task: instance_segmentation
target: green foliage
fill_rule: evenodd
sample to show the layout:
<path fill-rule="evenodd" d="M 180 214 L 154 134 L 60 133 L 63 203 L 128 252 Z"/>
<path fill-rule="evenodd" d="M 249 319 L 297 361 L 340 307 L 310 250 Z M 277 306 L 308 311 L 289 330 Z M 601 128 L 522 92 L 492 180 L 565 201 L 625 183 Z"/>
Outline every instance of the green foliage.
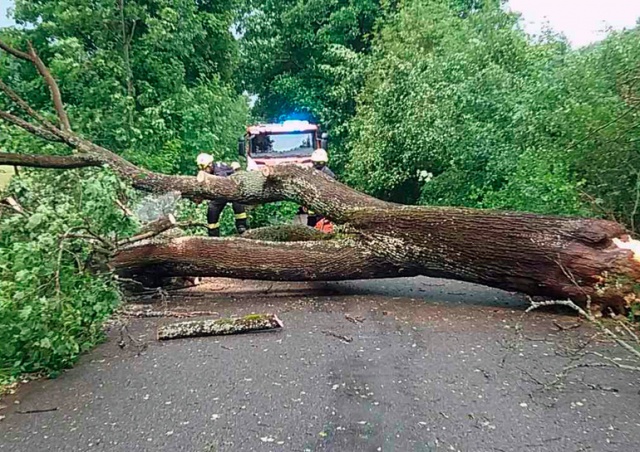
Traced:
<path fill-rule="evenodd" d="M 362 84 L 363 71 L 376 23 L 395 2 L 380 0 L 278 0 L 248 0 L 247 14 L 240 19 L 242 65 L 241 70 L 245 89 L 259 97 L 253 111 L 258 118 L 275 121 L 290 117 L 300 117 L 317 121 L 331 133 L 331 164 L 339 173 L 344 165 L 343 144 L 348 132 L 347 121 L 355 114 L 356 97 Z"/>
<path fill-rule="evenodd" d="M 192 221 L 204 224 L 207 224 L 207 219 L 208 201 L 197 204 L 189 200 L 182 199 L 177 206 L 176 217 L 178 222 L 187 222 Z M 220 230 L 221 236 L 230 236 L 236 234 L 234 214 L 230 202 L 222 212 L 220 219 Z M 206 229 L 202 227 L 191 227 L 185 229 L 185 233 L 191 235 L 207 235 Z"/>
<path fill-rule="evenodd" d="M 83 234 L 88 224 L 93 233 L 106 236 L 115 231 L 131 234 L 137 226 L 115 206 L 115 200 L 127 196 L 127 190 L 113 174 L 104 170 L 77 170 L 60 173 L 23 170 L 20 176 L 14 176 L 9 188 L 12 195 L 20 200 L 26 212 L 25 216 L 2 213 L 0 220 L 0 384 L 24 372 L 44 372 L 53 374 L 71 365 L 81 353 L 90 349 L 103 338 L 102 324 L 120 301 L 111 277 L 96 272 L 91 266 L 92 247 L 85 240 L 69 237 L 70 233 Z"/>
<path fill-rule="evenodd" d="M 2 39 L 24 50 L 29 39 L 57 79 L 75 131 L 144 167 L 168 173 L 194 174 L 196 153 L 206 150 L 220 159 L 235 157 L 236 141 L 247 121 L 247 103 L 235 78 L 238 62 L 238 45 L 229 30 L 236 16 L 237 3 L 229 2 L 178 0 L 15 0 L 15 19 L 27 29 L 0 29 Z M 101 338 L 101 325 L 119 300 L 110 278 L 85 266 L 91 249 L 85 240 L 65 239 L 60 255 L 60 236 L 89 222 L 96 234 L 122 237 L 134 232 L 137 226 L 123 216 L 114 203 L 115 197 L 130 198 L 112 175 L 104 171 L 45 172 L 33 170 L 13 179 L 11 189 L 29 211 L 29 218 L 3 213 L 0 223 L 0 358 L 1 379 L 32 371 L 54 372 L 66 367 Z M 32 105 L 53 119 L 49 95 L 43 82 L 32 66 L 0 53 L 0 77 Z M 44 143 L 3 124 L 0 128 L 0 151 L 68 154 L 67 148 Z M 1 95 L 0 108 L 16 111 Z M 225 228 L 233 224 L 225 213 Z"/>
<path fill-rule="evenodd" d="M 551 35 L 535 43 L 517 27 L 517 17 L 503 11 L 498 2 L 484 2 L 461 13 L 447 1 L 410 1 L 380 30 L 365 76 L 365 86 L 359 95 L 357 114 L 350 124 L 347 182 L 377 196 L 401 202 L 523 210 L 531 212 L 593 215 L 611 212 L 631 226 L 639 221 L 635 203 L 640 165 L 640 142 L 636 139 L 639 121 L 638 83 L 640 58 L 640 30 L 616 33 L 600 43 L 578 51 L 570 51 L 561 38 Z"/>
<path fill-rule="evenodd" d="M 250 228 L 256 228 L 288 223 L 292 221 L 298 210 L 299 206 L 291 202 L 275 202 L 267 204 L 254 206 L 247 206 L 248 220 Z M 177 217 L 178 221 L 200 221 L 206 224 L 207 204 L 206 202 L 197 205 L 190 201 L 186 200 L 181 200 L 178 206 L 177 213 Z M 234 214 L 229 203 L 223 211 L 220 220 L 220 231 L 222 236 L 231 236 L 236 234 Z M 206 229 L 194 227 L 187 230 L 187 233 L 195 235 L 206 235 Z"/>
<path fill-rule="evenodd" d="M 143 0 L 37 0 L 15 0 L 15 19 L 32 26 L 27 31 L 4 30 L 5 38 L 22 48 L 26 48 L 26 40 L 30 39 L 59 82 L 74 128 L 98 143 L 125 156 L 137 164 L 168 173 L 192 173 L 196 154 L 205 149 L 220 158 L 233 156 L 247 116 L 247 101 L 237 92 L 234 77 L 238 61 L 238 45 L 229 30 L 236 13 L 236 2 Z M 34 69 L 3 56 L 0 66 L 0 75 L 7 74 L 6 80 L 37 107 L 50 108 L 45 88 Z"/>
<path fill-rule="evenodd" d="M 297 204 L 290 202 L 276 202 L 272 203 L 261 205 L 250 208 L 249 213 L 249 220 L 251 228 L 256 228 L 281 224 L 291 223 L 299 208 Z"/>

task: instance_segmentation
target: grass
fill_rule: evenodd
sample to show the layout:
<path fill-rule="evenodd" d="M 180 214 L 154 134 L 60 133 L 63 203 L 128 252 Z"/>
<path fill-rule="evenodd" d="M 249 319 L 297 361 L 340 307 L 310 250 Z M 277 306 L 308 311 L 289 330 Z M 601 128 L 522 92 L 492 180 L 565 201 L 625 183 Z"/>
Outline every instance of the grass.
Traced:
<path fill-rule="evenodd" d="M 11 166 L 0 166 L 0 190 L 2 190 L 8 185 L 11 178 L 14 173 L 14 168 Z"/>

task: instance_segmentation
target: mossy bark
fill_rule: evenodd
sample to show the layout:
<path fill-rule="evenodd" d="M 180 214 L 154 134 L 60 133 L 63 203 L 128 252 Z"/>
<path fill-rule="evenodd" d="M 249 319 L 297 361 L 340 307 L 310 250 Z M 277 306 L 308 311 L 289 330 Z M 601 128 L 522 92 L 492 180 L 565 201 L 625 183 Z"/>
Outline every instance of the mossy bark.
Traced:
<path fill-rule="evenodd" d="M 165 340 L 194 337 L 237 334 L 265 330 L 277 329 L 283 327 L 282 323 L 275 314 L 254 314 L 238 318 L 218 319 L 200 319 L 162 325 L 158 327 L 157 334 L 158 340 Z"/>

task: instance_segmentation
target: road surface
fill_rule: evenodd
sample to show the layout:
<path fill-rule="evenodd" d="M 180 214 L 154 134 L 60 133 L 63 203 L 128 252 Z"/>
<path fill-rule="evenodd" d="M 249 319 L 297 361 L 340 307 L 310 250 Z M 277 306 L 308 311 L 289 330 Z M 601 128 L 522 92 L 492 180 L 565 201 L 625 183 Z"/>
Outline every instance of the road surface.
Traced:
<path fill-rule="evenodd" d="M 0 452 L 11 451 L 348 451 L 640 451 L 640 382 L 637 375 L 610 369 L 585 368 L 569 374 L 560 387 L 544 388 L 569 361 L 564 351 L 591 333 L 587 325 L 563 331 L 555 325 L 574 326 L 577 320 L 571 313 L 552 311 L 523 314 L 526 304 L 519 296 L 463 283 L 421 278 L 387 281 L 321 284 L 232 283 L 217 280 L 170 297 L 165 306 L 173 310 L 213 310 L 224 316 L 275 311 L 286 325 L 283 330 L 258 334 L 157 342 L 154 337 L 156 324 L 176 319 L 131 319 L 128 334 L 145 347 L 138 347 L 125 336 L 125 348 L 119 348 L 120 328 L 113 327 L 107 342 L 82 358 L 77 366 L 56 379 L 32 382 L 4 401 L 0 426 Z"/>

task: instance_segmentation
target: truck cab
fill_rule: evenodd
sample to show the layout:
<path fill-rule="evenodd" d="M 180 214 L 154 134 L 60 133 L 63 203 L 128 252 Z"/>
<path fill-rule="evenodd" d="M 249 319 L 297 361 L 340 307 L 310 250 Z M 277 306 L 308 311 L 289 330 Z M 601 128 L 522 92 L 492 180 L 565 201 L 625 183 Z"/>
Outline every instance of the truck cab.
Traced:
<path fill-rule="evenodd" d="M 318 126 L 307 121 L 294 120 L 275 124 L 260 124 L 248 126 L 244 137 L 239 140 L 238 149 L 239 154 L 247 157 L 247 170 L 257 170 L 264 166 L 269 166 L 287 163 L 292 163 L 312 167 L 311 154 L 318 148 L 327 149 L 327 133 L 321 133 Z"/>

